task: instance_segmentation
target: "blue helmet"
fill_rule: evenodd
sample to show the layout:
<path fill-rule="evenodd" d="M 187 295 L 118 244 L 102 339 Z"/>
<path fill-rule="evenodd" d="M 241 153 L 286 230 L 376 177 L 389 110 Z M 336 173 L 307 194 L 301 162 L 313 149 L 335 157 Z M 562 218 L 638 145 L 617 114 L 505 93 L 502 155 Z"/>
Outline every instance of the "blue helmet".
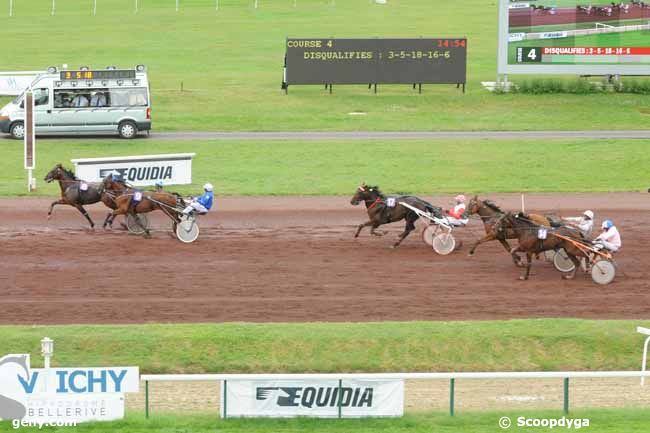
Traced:
<path fill-rule="evenodd" d="M 614 223 L 610 220 L 604 220 L 601 227 L 604 229 L 609 229 L 614 226 Z"/>
<path fill-rule="evenodd" d="M 156 180 L 155 187 L 160 188 L 164 187 L 163 186 L 163 182 L 160 180 L 158 180 L 157 182 Z"/>

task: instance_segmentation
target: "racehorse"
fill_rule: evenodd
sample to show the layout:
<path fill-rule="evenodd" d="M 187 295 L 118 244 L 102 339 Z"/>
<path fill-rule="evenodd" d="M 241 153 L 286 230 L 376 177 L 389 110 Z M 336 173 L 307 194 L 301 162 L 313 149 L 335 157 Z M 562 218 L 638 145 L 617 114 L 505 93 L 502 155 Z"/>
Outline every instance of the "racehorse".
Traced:
<path fill-rule="evenodd" d="M 518 279 L 526 281 L 529 277 L 532 259 L 533 254 L 537 254 L 549 250 L 556 250 L 562 248 L 566 251 L 567 255 L 574 265 L 573 271 L 562 276 L 565 279 L 574 279 L 577 270 L 580 266 L 580 258 L 586 257 L 584 253 L 571 242 L 561 237 L 575 238 L 575 231 L 567 227 L 550 228 L 539 225 L 530 219 L 530 216 L 520 212 L 516 214 L 508 213 L 498 222 L 496 230 L 512 230 L 518 239 L 519 245 L 512 250 L 513 255 L 519 252 L 525 253 L 527 260 L 525 272 Z M 559 235 L 563 237 L 555 236 L 554 234 Z"/>
<path fill-rule="evenodd" d="M 119 181 L 114 181 L 111 176 L 107 176 L 102 182 L 105 189 L 110 192 L 116 193 L 121 191 L 121 195 L 115 195 L 114 200 L 116 207 L 105 221 L 103 227 L 112 222 L 117 215 L 125 215 L 130 214 L 134 216 L 139 213 L 147 213 L 156 210 L 160 210 L 170 217 L 176 225 L 180 220 L 180 216 L 175 210 L 179 201 L 179 197 L 173 193 L 149 191 L 142 192 L 142 199 L 133 206 L 131 206 L 131 201 L 136 192 L 132 189 L 123 190 Z M 135 223 L 144 231 L 146 237 L 150 237 L 150 232 L 148 228 L 142 226 L 138 218 L 134 218 Z"/>
<path fill-rule="evenodd" d="M 364 227 L 371 226 L 371 234 L 377 236 L 381 236 L 386 233 L 379 233 L 374 230 L 381 225 L 399 221 L 405 218 L 406 224 L 404 231 L 399 235 L 398 239 L 392 248 L 399 246 L 402 241 L 415 229 L 415 222 L 420 217 L 415 212 L 399 204 L 401 201 L 425 212 L 428 212 L 439 218 L 443 217 L 441 208 L 435 207 L 429 203 L 415 196 L 400 196 L 387 198 L 376 186 L 369 186 L 364 183 L 357 189 L 350 202 L 354 206 L 358 205 L 362 200 L 365 203 L 369 218 L 367 222 L 358 225 L 354 238 L 357 238 Z"/>
<path fill-rule="evenodd" d="M 478 245 L 489 241 L 498 240 L 507 252 L 511 254 L 514 264 L 519 267 L 523 266 L 521 259 L 517 254 L 512 252 L 512 249 L 506 239 L 513 239 L 517 238 L 516 233 L 511 229 L 499 230 L 495 230 L 497 223 L 504 217 L 505 212 L 493 202 L 489 200 L 481 200 L 475 195 L 470 201 L 466 211 L 468 215 L 478 214 L 484 225 L 486 235 L 474 243 L 469 252 L 469 256 L 473 256 Z M 537 224 L 550 227 L 550 222 L 545 216 L 534 214 L 529 214 L 529 218 Z"/>
<path fill-rule="evenodd" d="M 55 180 L 58 180 L 61 192 L 61 199 L 56 201 L 52 202 L 48 212 L 48 219 L 50 219 L 53 209 L 55 205 L 64 204 L 72 206 L 78 209 L 81 214 L 85 216 L 93 229 L 94 223 L 82 205 L 94 204 L 102 200 L 104 188 L 102 183 L 89 183 L 76 178 L 73 172 L 65 168 L 59 163 L 44 177 L 44 181 L 49 183 Z"/>

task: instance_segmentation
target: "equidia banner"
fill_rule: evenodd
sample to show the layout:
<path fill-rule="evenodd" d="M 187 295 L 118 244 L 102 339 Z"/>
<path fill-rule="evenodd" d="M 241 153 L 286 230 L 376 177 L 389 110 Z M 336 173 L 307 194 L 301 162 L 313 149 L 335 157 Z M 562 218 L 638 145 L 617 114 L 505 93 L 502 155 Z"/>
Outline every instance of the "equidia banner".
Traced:
<path fill-rule="evenodd" d="M 192 159 L 196 153 L 185 153 L 183 154 L 148 155 L 140 156 L 76 159 L 71 160 L 75 167 L 75 175 L 80 179 L 90 182 L 99 182 L 111 173 L 116 172 L 127 182 L 136 186 L 154 185 L 158 181 L 162 181 L 164 185 L 192 184 Z"/>
<path fill-rule="evenodd" d="M 301 416 L 316 417 L 395 417 L 403 415 L 404 390 L 404 380 L 394 380 L 366 379 L 360 380 L 331 380 L 241 380 L 222 382 L 221 417 L 292 417 Z"/>
<path fill-rule="evenodd" d="M 30 355 L 20 354 L 0 357 L 0 420 L 19 420 L 37 422 L 108 420 L 121 419 L 124 415 L 124 392 L 137 392 L 139 388 L 139 369 L 135 367 L 75 368 L 30 369 Z"/>

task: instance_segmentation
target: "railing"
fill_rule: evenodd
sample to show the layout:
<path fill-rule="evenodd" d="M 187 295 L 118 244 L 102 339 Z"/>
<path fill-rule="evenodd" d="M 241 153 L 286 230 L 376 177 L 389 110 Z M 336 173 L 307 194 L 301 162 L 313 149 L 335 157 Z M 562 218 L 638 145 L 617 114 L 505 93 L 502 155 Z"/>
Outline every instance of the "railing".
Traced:
<path fill-rule="evenodd" d="M 149 382 L 190 382 L 223 381 L 226 385 L 228 381 L 245 380 L 315 380 L 374 379 L 397 380 L 449 380 L 449 415 L 454 417 L 455 407 L 455 383 L 457 379 L 563 379 L 563 412 L 568 414 L 570 406 L 569 394 L 570 379 L 587 378 L 641 378 L 650 377 L 650 371 L 566 371 L 564 372 L 492 372 L 426 373 L 357 373 L 299 374 L 173 374 L 141 375 L 141 381 L 145 381 L 145 415 L 148 419 L 150 414 L 149 399 Z"/>

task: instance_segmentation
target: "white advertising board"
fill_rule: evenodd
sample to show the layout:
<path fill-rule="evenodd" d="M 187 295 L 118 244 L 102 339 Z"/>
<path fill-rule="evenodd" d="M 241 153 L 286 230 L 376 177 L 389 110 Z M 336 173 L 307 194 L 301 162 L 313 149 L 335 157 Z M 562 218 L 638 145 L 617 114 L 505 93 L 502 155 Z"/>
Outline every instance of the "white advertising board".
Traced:
<path fill-rule="evenodd" d="M 221 413 L 222 417 L 294 417 L 298 416 L 332 418 L 377 417 L 397 417 L 403 415 L 404 395 L 404 380 L 365 379 L 361 380 L 346 379 L 341 381 L 337 380 L 315 380 L 245 380 L 229 381 L 222 386 Z"/>

